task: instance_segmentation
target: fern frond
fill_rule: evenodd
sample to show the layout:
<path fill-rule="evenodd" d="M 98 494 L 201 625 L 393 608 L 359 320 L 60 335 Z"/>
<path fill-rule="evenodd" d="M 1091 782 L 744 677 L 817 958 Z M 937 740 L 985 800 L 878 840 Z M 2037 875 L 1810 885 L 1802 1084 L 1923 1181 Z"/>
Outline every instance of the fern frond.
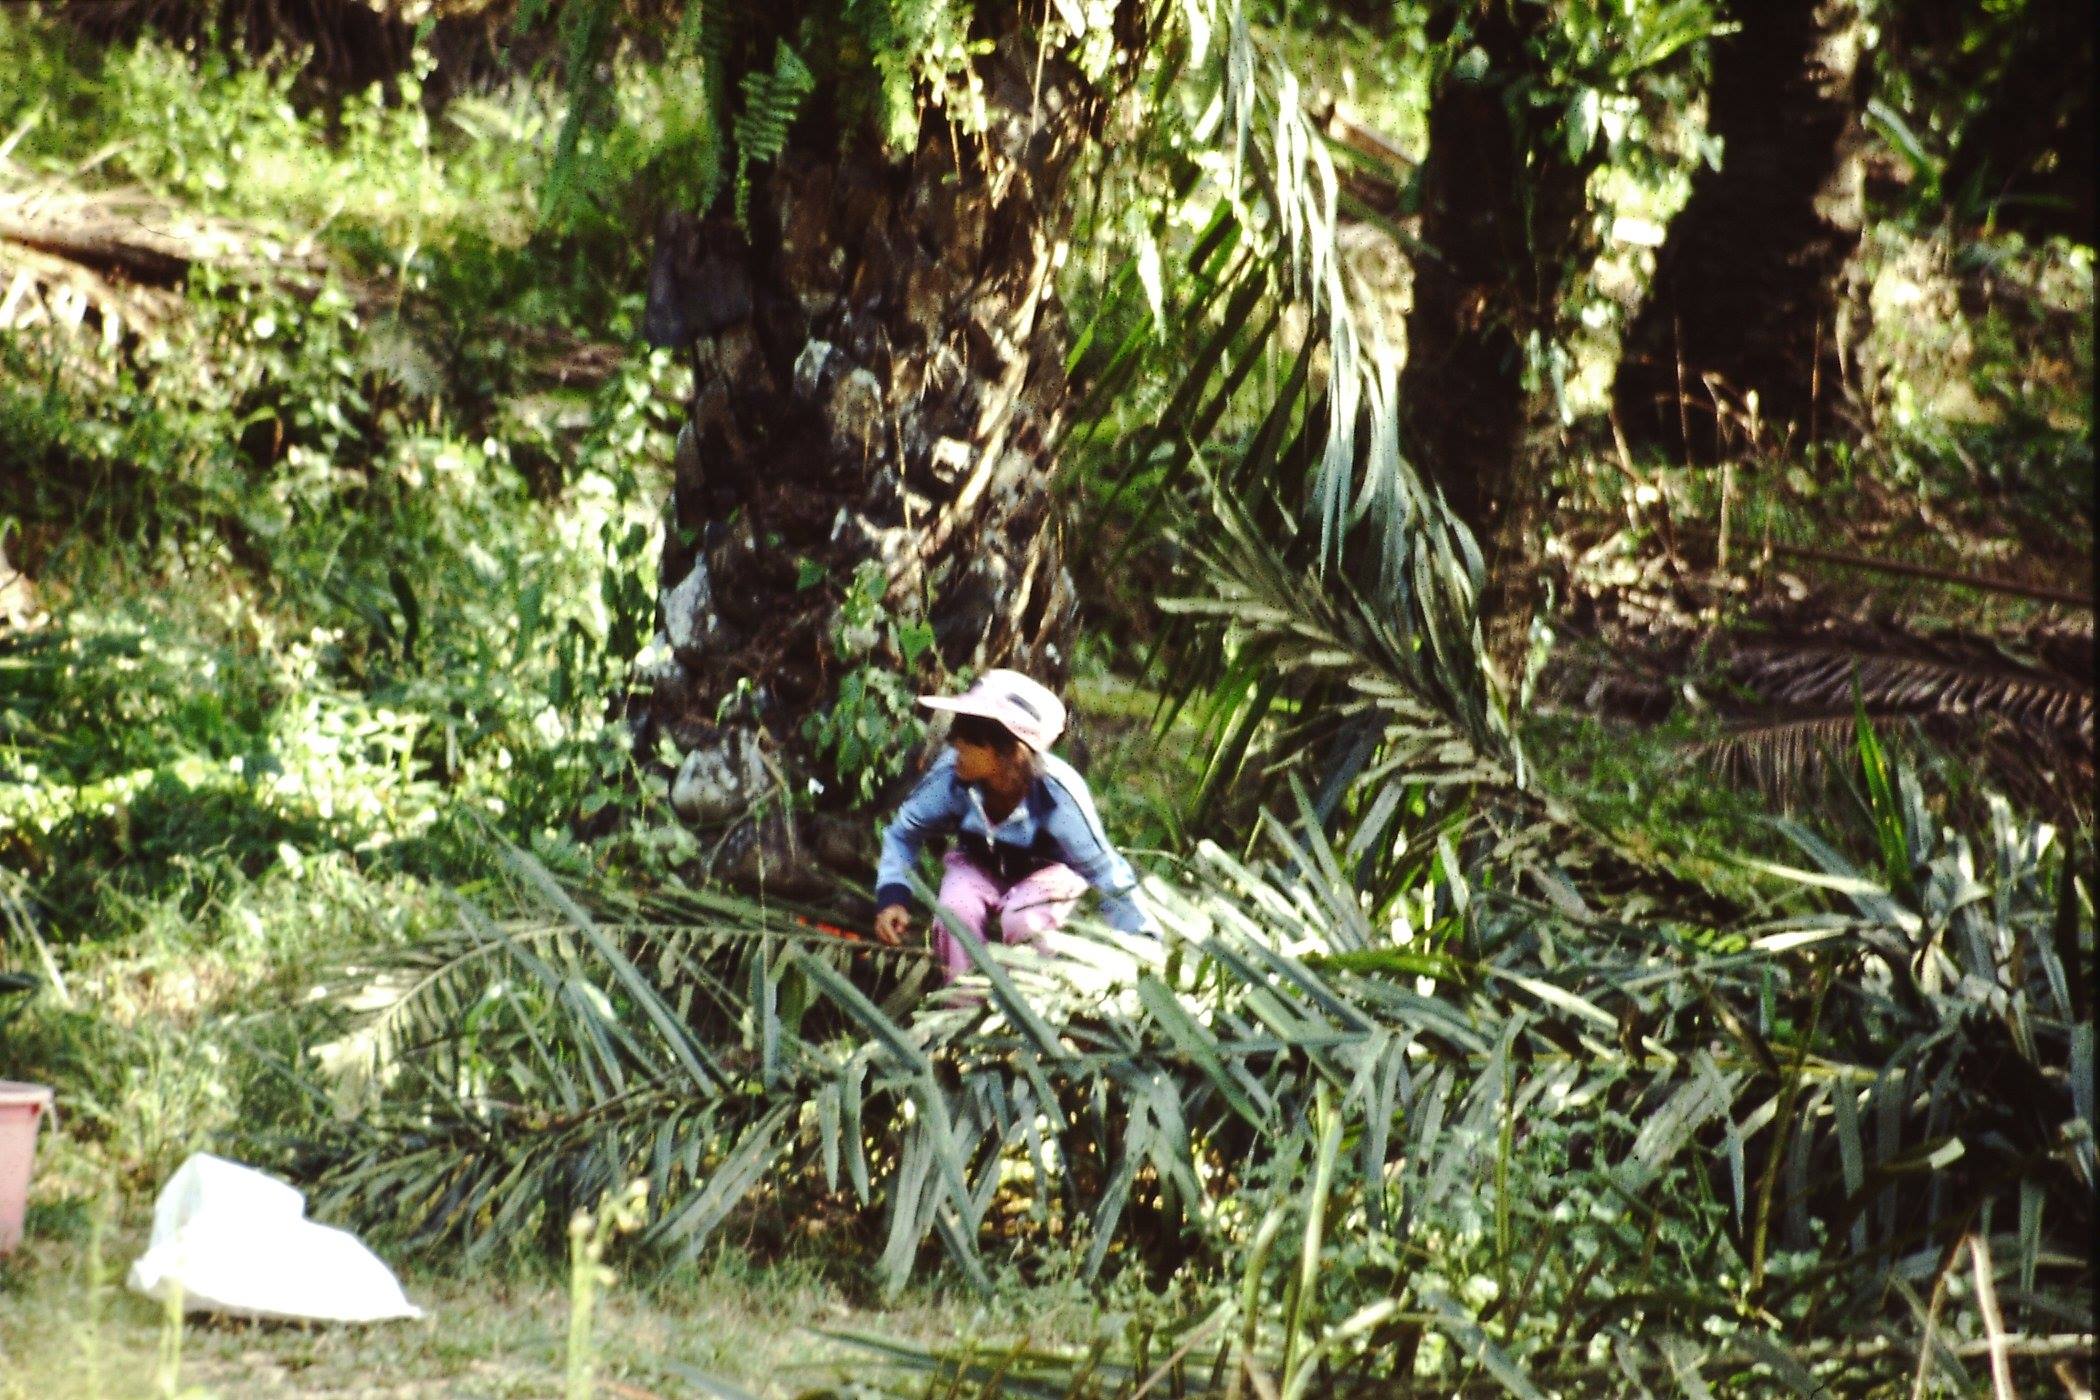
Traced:
<path fill-rule="evenodd" d="M 737 160 L 734 195 L 735 216 L 739 226 L 748 230 L 751 166 L 776 160 L 785 149 L 791 126 L 804 100 L 814 88 L 814 78 L 809 68 L 785 39 L 777 42 L 771 69 L 746 72 L 739 85 L 743 103 L 732 124 Z"/>
<path fill-rule="evenodd" d="M 542 197 L 543 206 L 551 209 L 566 206 L 579 184 L 579 167 L 584 133 L 604 122 L 612 107 L 611 87 L 603 72 L 603 62 L 618 39 L 615 21 L 619 0 L 568 0 L 559 8 L 557 24 L 562 62 L 569 83 L 568 105 L 545 180 Z"/>

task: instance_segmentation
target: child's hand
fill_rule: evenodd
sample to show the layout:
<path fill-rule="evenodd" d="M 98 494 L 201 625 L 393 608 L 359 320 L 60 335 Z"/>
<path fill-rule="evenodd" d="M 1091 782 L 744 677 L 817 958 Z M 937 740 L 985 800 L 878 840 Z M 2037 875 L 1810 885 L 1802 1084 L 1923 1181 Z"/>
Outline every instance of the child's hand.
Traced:
<path fill-rule="evenodd" d="M 900 904 L 893 904 L 882 909 L 875 915 L 874 932 L 880 941 L 889 946 L 898 946 L 911 929 L 911 916 L 906 907 Z"/>

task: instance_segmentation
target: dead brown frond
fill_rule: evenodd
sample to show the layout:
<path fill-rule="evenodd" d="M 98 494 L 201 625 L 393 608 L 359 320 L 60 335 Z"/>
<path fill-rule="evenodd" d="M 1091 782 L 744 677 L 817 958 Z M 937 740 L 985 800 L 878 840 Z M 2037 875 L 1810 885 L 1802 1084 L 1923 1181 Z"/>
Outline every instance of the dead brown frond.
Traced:
<path fill-rule="evenodd" d="M 177 298 L 163 289 L 136 286 L 101 275 L 81 264 L 0 238 L 0 331 L 23 331 L 50 328 L 69 333 L 95 330 L 106 348 L 114 349 L 127 335 L 161 323 Z"/>
<path fill-rule="evenodd" d="M 1970 636 L 1927 637 L 1887 630 L 1859 631 L 1761 644 L 1737 650 L 1725 670 L 1729 679 L 1758 697 L 1762 704 L 1791 711 L 1849 709 L 1856 703 L 1875 713 L 1896 716 L 1993 716 L 2024 730 L 2043 732 L 2091 750 L 2095 699 L 2090 670 L 2075 672 L 2050 667 L 2038 657 L 2021 657 L 1994 638 Z"/>
<path fill-rule="evenodd" d="M 1819 786 L 1829 771 L 1833 756 L 1844 754 L 1851 741 L 1856 721 L 1850 711 L 1742 723 L 1719 737 L 1693 746 L 1692 755 L 1728 782 L 1753 789 L 1785 808 L 1791 808 L 1795 794 Z"/>
<path fill-rule="evenodd" d="M 131 337 L 149 333 L 175 313 L 190 269 L 200 265 L 258 275 L 302 277 L 319 266 L 310 248 L 271 229 L 195 213 L 137 188 L 91 188 L 64 176 L 39 174 L 14 163 L 0 149 L 0 331 L 45 331 L 97 337 L 106 350 L 114 350 Z"/>
<path fill-rule="evenodd" d="M 2028 809 L 2075 820 L 2090 815 L 2095 774 L 2093 632 L 2090 620 L 2055 618 L 2018 631 L 1936 630 L 1843 616 L 1825 599 L 1760 607 L 1727 628 L 1660 608 L 1639 609 L 1619 596 L 1608 614 L 1572 609 L 1564 621 L 1577 639 L 1564 664 L 1541 681 L 1556 702 L 1588 713 L 1646 724 L 1658 723 L 1687 703 L 1718 718 L 1722 730 L 1689 747 L 1687 754 L 1722 780 L 1752 788 L 1783 808 L 1800 806 L 1827 791 L 1826 780 L 1853 764 L 1853 723 L 1860 712 L 1891 738 L 1928 745 L 1968 765 L 1984 783 Z"/>
<path fill-rule="evenodd" d="M 2089 814 L 2094 771 L 2094 699 L 2090 632 L 2059 628 L 2011 643 L 1996 638 L 1954 634 L 1923 636 L 1887 628 L 1826 624 L 1803 636 L 1771 637 L 1729 651 L 1719 670 L 1733 692 L 1731 728 L 1693 750 L 1725 779 L 1750 786 L 1786 806 L 1821 788 L 1834 758 L 1849 764 L 1856 715 L 1925 740 L 1972 763 L 1988 782 L 2028 806 L 2060 814 Z"/>

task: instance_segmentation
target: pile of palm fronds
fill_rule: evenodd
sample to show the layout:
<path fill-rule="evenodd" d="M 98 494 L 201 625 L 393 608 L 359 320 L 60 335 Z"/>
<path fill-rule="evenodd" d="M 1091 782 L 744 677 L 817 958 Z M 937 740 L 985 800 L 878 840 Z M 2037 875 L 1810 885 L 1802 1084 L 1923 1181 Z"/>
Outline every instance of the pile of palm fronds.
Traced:
<path fill-rule="evenodd" d="M 81 206 L 92 197 L 54 188 L 34 189 L 19 179 L 8 179 L 0 194 L 0 330 L 18 332 L 47 327 L 71 333 L 93 324 L 111 349 L 128 333 L 164 322 L 178 300 L 168 286 L 180 283 L 188 262 L 158 244 L 149 224 L 136 210 L 117 209 L 115 201 L 101 201 L 83 222 Z M 143 266 L 151 270 L 150 278 L 136 276 Z M 0 175 L 13 173 L 0 165 Z"/>
<path fill-rule="evenodd" d="M 2092 1010 L 2076 972 L 2093 954 L 2091 853 L 1993 803 L 1981 835 L 1954 834 L 1858 717 L 1853 742 L 1868 829 L 1823 835 L 1787 823 L 1803 867 L 1757 866 L 1773 884 L 1766 908 L 1743 912 L 1613 867 L 1613 852 L 1520 781 L 1521 763 L 1469 647 L 1366 601 L 1228 504 L 1197 549 L 1213 575 L 1211 596 L 1174 605 L 1265 707 L 1224 724 L 1228 765 L 1273 772 L 1290 820 L 1264 819 L 1258 857 L 1204 844 L 1153 896 L 1162 942 L 1093 934 L 1056 940 L 1051 958 L 977 945 L 963 998 L 927 993 L 924 957 L 834 938 L 803 912 L 707 894 L 624 903 L 577 894 L 519 861 L 533 915 L 500 924 L 467 909 L 457 930 L 390 971 L 411 984 L 371 1029 L 396 1078 L 334 1162 L 337 1203 L 425 1242 L 557 1238 L 570 1212 L 644 1177 L 654 1213 L 644 1244 L 670 1258 L 691 1256 L 733 1220 L 751 1244 L 826 1228 L 892 1287 L 939 1256 L 968 1279 L 1069 1258 L 1087 1275 L 1127 1268 L 1213 1290 L 1216 1305 L 1147 1344 L 1183 1388 L 1454 1393 L 1483 1375 L 1518 1394 L 1633 1386 L 1853 1392 L 1913 1380 L 1966 1388 L 1979 1361 L 2040 1375 L 2087 1339 L 2093 1282 L 2082 1248 L 2093 1204 Z M 1284 756 L 1317 744 L 1338 754 L 1322 791 L 1292 781 Z M 1033 1356 L 1025 1364 L 1050 1394 L 1078 1361 Z M 998 1362 L 921 1356 L 953 1379 Z M 1161 1363 L 1124 1357 L 1126 1392 Z"/>
<path fill-rule="evenodd" d="M 1491 857 L 1469 870 L 1431 833 L 1390 903 L 1370 912 L 1353 879 L 1365 853 L 1274 824 L 1275 864 L 1250 865 L 1207 847 L 1153 901 L 1168 935 L 1157 945 L 1098 934 L 1058 940 L 1052 959 L 974 945 L 977 1004 L 920 998 L 915 979 L 861 972 L 862 950 L 779 911 L 711 896 L 623 912 L 591 908 L 521 861 L 547 913 L 501 925 L 472 914 L 413 964 L 423 978 L 385 1016 L 401 1077 L 333 1178 L 336 1201 L 420 1237 L 481 1243 L 547 1230 L 637 1176 L 651 1182 L 649 1244 L 677 1258 L 699 1251 L 723 1226 L 820 1211 L 885 1222 L 867 1252 L 892 1285 L 940 1254 L 980 1282 L 994 1253 L 1025 1261 L 1072 1249 L 1089 1275 L 1116 1264 L 1219 1280 L 1216 1308 L 1154 1344 L 1182 1381 L 1287 1393 L 1460 1388 L 1481 1371 L 1517 1394 L 1645 1383 L 1851 1393 L 1916 1377 L 1965 1392 L 1984 1363 L 2036 1377 L 2091 1342 L 2092 1010 L 2077 970 L 2092 954 L 2091 886 L 2048 831 L 1999 814 L 1984 849 L 1936 827 L 1914 782 L 1860 732 L 1879 860 L 1862 870 L 1808 830 L 1789 827 L 1808 864 L 1768 873 L 1809 892 L 1747 928 L 1722 931 L 1588 909 L 1555 872 L 1560 898 L 1531 899 Z"/>

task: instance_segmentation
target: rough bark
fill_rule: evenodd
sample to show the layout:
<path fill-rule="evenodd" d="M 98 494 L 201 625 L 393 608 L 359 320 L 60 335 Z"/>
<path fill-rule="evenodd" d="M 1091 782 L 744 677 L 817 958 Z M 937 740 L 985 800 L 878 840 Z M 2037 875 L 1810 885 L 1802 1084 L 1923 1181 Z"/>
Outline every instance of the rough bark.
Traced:
<path fill-rule="evenodd" d="M 1493 0 L 1477 9 L 1471 38 L 1488 62 L 1478 74 L 1454 66 L 1431 97 L 1428 153 L 1421 170 L 1421 242 L 1406 333 L 1408 356 L 1400 387 L 1408 443 L 1415 459 L 1480 542 L 1488 574 L 1482 614 L 1488 650 L 1507 675 L 1520 663 L 1542 586 L 1536 536 L 1545 508 L 1551 404 L 1524 384 L 1526 346 L 1534 331 L 1550 344 L 1557 331 L 1565 289 L 1586 261 L 1588 222 L 1584 190 L 1590 164 L 1570 159 L 1551 112 L 1523 99 L 1523 84 L 1536 81 L 1535 38 L 1550 12 L 1517 0 Z"/>
<path fill-rule="evenodd" d="M 729 220 L 670 216 L 660 230 L 651 277 L 647 329 L 655 342 L 689 347 L 696 372 L 688 422 L 680 434 L 661 572 L 660 623 L 675 663 L 657 667 L 643 725 L 670 736 L 685 756 L 679 802 L 688 820 L 727 831 L 716 875 L 791 885 L 817 860 L 864 874 L 866 817 L 842 817 L 845 795 L 800 733 L 804 719 L 833 705 L 842 665 L 834 648 L 844 587 L 865 560 L 880 564 L 893 616 L 930 624 L 945 668 L 1019 665 L 1055 683 L 1063 673 L 1074 594 L 1052 526 L 1052 449 L 1066 405 L 1066 327 L 1052 279 L 1062 251 L 1064 177 L 1092 132 L 1097 98 L 1016 19 L 980 64 L 992 113 L 989 132 L 971 138 L 930 113 L 916 150 L 898 157 L 834 139 L 787 152 L 752 196 L 749 239 Z M 879 665 L 903 667 L 880 635 L 855 639 Z M 812 775 L 829 786 L 810 809 L 804 798 Z M 810 588 L 806 560 L 826 581 Z"/>
<path fill-rule="evenodd" d="M 1861 25 L 1856 0 L 1737 0 L 1730 9 L 1739 31 L 1716 42 L 1708 127 L 1723 143 L 1719 169 L 1701 168 L 1660 252 L 1651 292 L 1626 337 L 1614 387 L 1614 407 L 1629 438 L 1703 462 L 1762 441 L 1838 437 L 1846 431 L 1847 347 L 1858 339 L 1863 311 L 1842 285 L 1863 221 Z"/>

